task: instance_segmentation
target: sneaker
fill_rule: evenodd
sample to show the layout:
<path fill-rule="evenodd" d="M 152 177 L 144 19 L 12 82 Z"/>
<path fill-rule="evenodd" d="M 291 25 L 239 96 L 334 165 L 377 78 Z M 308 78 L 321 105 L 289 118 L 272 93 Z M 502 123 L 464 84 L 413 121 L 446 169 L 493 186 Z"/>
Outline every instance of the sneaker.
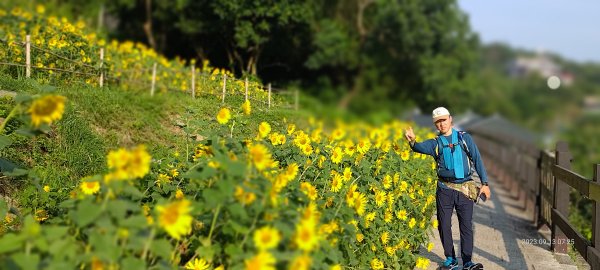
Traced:
<path fill-rule="evenodd" d="M 453 270 L 458 268 L 458 260 L 455 258 L 451 257 L 447 257 L 446 261 L 444 262 L 440 268 L 440 269 L 447 270 Z"/>
<path fill-rule="evenodd" d="M 482 264 L 480 263 L 474 263 L 470 261 L 464 264 L 462 269 L 465 270 L 482 270 L 484 269 Z"/>

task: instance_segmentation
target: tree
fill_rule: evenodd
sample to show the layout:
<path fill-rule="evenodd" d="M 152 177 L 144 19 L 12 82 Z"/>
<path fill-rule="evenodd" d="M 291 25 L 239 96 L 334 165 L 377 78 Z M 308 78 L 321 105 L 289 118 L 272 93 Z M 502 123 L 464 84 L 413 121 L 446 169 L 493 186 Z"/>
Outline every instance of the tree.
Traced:
<path fill-rule="evenodd" d="M 476 36 L 470 32 L 467 19 L 459 10 L 454 1 L 430 0 L 423 1 L 411 0 L 356 0 L 352 1 L 327 1 L 320 6 L 320 19 L 313 26 L 316 34 L 313 43 L 315 51 L 307 61 L 307 67 L 317 69 L 329 75 L 329 80 L 346 88 L 338 104 L 341 107 L 353 107 L 357 109 L 370 109 L 380 106 L 380 102 L 368 102 L 368 100 L 392 102 L 407 98 L 412 100 L 422 108 L 428 109 L 441 104 L 461 104 L 464 96 L 472 94 L 471 69 L 476 60 L 478 41 Z M 353 106 L 349 106 L 358 96 L 362 98 Z"/>

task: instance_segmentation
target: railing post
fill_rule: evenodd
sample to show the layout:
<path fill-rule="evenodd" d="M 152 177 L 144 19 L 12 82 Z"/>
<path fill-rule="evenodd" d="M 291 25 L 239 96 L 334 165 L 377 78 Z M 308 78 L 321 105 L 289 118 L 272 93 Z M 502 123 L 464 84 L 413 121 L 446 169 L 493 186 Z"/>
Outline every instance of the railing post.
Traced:
<path fill-rule="evenodd" d="M 26 52 L 26 78 L 30 78 L 31 74 L 31 48 L 30 35 L 26 35 L 25 54 Z"/>
<path fill-rule="evenodd" d="M 223 79 L 222 97 L 222 103 L 223 105 L 225 101 L 226 87 L 226 82 L 227 76 L 225 73 Z"/>
<path fill-rule="evenodd" d="M 600 201 L 594 201 L 592 205 L 592 236 L 591 243 L 596 249 L 600 249 Z M 594 164 L 594 176 L 593 181 L 600 184 L 600 164 Z"/>
<path fill-rule="evenodd" d="M 156 62 L 153 64 L 152 73 L 151 90 L 151 96 L 153 96 L 155 92 L 156 76 L 157 63 Z"/>
<path fill-rule="evenodd" d="M 192 98 L 195 98 L 195 65 L 192 64 L 191 71 L 191 92 Z"/>
<path fill-rule="evenodd" d="M 562 181 L 555 178 L 554 181 L 554 195 L 553 208 L 565 217 L 569 216 L 568 212 L 569 202 L 570 201 L 569 197 L 570 189 L 568 185 Z M 552 222 L 552 230 L 551 249 L 557 253 L 567 253 L 567 239 L 565 234 L 560 229 L 555 222 Z M 571 164 L 572 156 L 568 148 L 568 143 L 561 141 L 556 144 L 556 164 L 566 169 L 571 169 Z"/>
<path fill-rule="evenodd" d="M 104 73 L 102 69 L 103 69 L 104 59 L 104 48 L 100 48 L 100 68 L 99 85 L 101 87 L 103 87 L 104 81 Z"/>
<path fill-rule="evenodd" d="M 249 100 L 248 99 L 248 77 L 246 77 L 245 80 L 245 101 Z"/>
<path fill-rule="evenodd" d="M 271 84 L 270 82 L 268 85 L 268 107 L 270 110 L 271 106 L 271 93 L 272 89 Z"/>

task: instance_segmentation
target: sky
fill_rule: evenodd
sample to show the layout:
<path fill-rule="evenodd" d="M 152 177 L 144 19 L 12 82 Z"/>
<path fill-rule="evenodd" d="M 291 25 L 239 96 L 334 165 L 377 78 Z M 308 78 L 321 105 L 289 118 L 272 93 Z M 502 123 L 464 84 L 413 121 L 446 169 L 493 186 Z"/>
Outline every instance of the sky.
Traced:
<path fill-rule="evenodd" d="M 513 47 L 537 51 L 554 52 L 568 59 L 580 62 L 593 62 L 600 63 L 600 0 L 458 0 L 459 7 L 468 15 L 472 30 L 479 33 L 480 39 L 486 44 L 493 42 L 505 42 Z"/>

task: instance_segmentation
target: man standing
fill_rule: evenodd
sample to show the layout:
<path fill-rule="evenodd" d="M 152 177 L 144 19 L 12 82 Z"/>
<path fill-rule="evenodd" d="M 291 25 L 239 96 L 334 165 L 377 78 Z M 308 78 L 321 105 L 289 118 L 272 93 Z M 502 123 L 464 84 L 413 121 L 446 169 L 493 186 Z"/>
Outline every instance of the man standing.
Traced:
<path fill-rule="evenodd" d="M 474 203 L 480 195 L 484 199 L 490 197 L 490 191 L 487 180 L 487 175 L 478 149 L 471 136 L 467 133 L 453 129 L 452 117 L 445 107 L 439 107 L 432 111 L 433 122 L 440 134 L 435 138 L 417 144 L 415 135 L 411 127 L 405 130 L 405 136 L 413 151 L 433 156 L 436 162 L 438 179 L 437 183 L 436 198 L 438 229 L 446 260 L 443 264 L 442 269 L 459 269 L 453 243 L 451 227 L 451 218 L 455 207 L 459 221 L 461 254 L 464 270 L 478 270 L 483 269 L 483 264 L 472 262 L 473 241 L 473 227 L 472 220 Z M 480 189 L 476 186 L 474 172 L 478 173 L 482 185 Z"/>

